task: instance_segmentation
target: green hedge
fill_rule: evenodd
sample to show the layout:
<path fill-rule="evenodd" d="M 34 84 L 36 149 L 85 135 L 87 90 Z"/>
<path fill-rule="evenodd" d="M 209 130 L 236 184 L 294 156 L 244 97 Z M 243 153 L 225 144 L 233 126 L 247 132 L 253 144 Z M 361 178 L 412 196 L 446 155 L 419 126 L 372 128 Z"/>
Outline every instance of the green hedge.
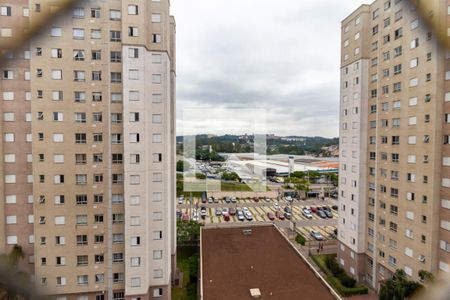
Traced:
<path fill-rule="evenodd" d="M 326 280 L 337 292 L 343 296 L 348 297 L 348 296 L 366 294 L 368 293 L 368 288 L 363 285 L 354 286 L 355 284 L 354 279 L 347 275 L 339 266 L 335 260 L 335 255 L 316 255 L 311 257 L 313 260 L 326 275 Z M 331 270 L 326 266 L 330 265 Z M 345 283 L 349 286 L 344 286 L 343 283 Z"/>
<path fill-rule="evenodd" d="M 304 246 L 306 242 L 306 240 L 304 236 L 300 234 L 297 234 L 296 238 L 295 239 L 296 242 L 301 245 Z"/>
<path fill-rule="evenodd" d="M 326 279 L 340 294 L 346 297 L 357 295 L 367 294 L 368 292 L 368 287 L 362 285 L 351 288 L 346 288 L 348 287 L 343 286 L 338 278 L 332 276 L 328 276 Z"/>

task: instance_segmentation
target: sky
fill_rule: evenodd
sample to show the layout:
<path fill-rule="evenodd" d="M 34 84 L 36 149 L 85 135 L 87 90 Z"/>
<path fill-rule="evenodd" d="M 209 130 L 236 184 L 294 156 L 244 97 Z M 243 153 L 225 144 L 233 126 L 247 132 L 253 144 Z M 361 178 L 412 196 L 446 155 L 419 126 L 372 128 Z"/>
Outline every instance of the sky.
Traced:
<path fill-rule="evenodd" d="M 340 22 L 354 10 L 367 1 L 361 0 L 190 0 L 171 0 L 171 13 L 176 17 L 177 31 L 177 135 L 188 134 L 240 134 L 266 130 L 268 134 L 335 137 L 339 136 Z"/>

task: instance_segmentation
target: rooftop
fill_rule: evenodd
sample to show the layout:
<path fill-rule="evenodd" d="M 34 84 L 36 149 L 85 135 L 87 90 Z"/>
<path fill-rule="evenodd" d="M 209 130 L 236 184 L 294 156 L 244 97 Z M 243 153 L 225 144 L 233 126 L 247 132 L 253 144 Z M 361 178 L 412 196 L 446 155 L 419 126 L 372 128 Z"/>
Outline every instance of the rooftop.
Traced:
<path fill-rule="evenodd" d="M 274 226 L 258 226 L 254 227 L 246 227 L 211 229 L 202 229 L 202 269 L 203 300 L 217 300 L 226 299 L 241 300 L 254 299 L 250 294 L 250 289 L 259 289 L 261 293 L 261 299 L 287 300 L 298 299 L 330 300 L 335 299 L 326 286 L 315 274 Z M 251 234 L 244 235 L 243 229 L 251 229 Z"/>

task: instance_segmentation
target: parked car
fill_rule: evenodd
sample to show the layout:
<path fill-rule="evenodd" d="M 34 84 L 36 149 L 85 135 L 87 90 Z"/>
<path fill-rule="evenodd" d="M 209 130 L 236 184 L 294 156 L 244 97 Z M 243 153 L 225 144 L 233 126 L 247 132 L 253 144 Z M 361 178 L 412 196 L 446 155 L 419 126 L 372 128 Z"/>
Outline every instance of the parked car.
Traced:
<path fill-rule="evenodd" d="M 327 216 L 323 210 L 318 210 L 316 214 L 321 218 L 326 219 L 327 217 Z"/>
<path fill-rule="evenodd" d="M 332 198 L 337 199 L 338 197 L 338 193 L 336 192 L 334 192 L 330 194 L 330 198 L 331 196 Z"/>
<path fill-rule="evenodd" d="M 236 213 L 236 209 L 232 207 L 230 208 L 229 209 L 229 214 L 231 215 L 235 215 Z"/>
<path fill-rule="evenodd" d="M 182 216 L 182 212 L 180 211 L 176 211 L 176 215 L 177 219 L 180 219 Z"/>
<path fill-rule="evenodd" d="M 325 239 L 324 238 L 320 232 L 313 230 L 312 231 L 311 229 L 310 234 L 315 240 L 321 241 Z"/>
<path fill-rule="evenodd" d="M 283 220 L 285 219 L 285 217 L 283 213 L 279 211 L 277 211 L 276 214 L 275 214 L 278 219 Z"/>
<path fill-rule="evenodd" d="M 257 197 L 253 197 L 253 199 L 255 202 L 259 202 L 259 198 Z"/>
<path fill-rule="evenodd" d="M 220 208 L 215 208 L 215 215 L 217 216 L 221 216 L 222 214 L 222 209 Z"/>
<path fill-rule="evenodd" d="M 289 206 L 285 206 L 287 207 L 284 207 L 284 211 L 290 213 L 292 212 L 291 208 Z"/>
<path fill-rule="evenodd" d="M 219 203 L 219 201 L 218 197 L 213 197 L 213 202 L 215 203 Z"/>
<path fill-rule="evenodd" d="M 287 212 L 285 212 L 284 215 L 285 218 L 289 220 L 290 220 L 292 216 L 291 213 Z"/>
<path fill-rule="evenodd" d="M 330 211 L 331 211 L 330 207 L 328 206 L 323 206 L 323 210 Z"/>
<path fill-rule="evenodd" d="M 236 197 L 231 197 L 231 203 L 237 203 Z"/>
<path fill-rule="evenodd" d="M 328 218 L 333 218 L 333 215 L 331 211 L 327 210 L 323 210 L 323 212 L 326 216 Z"/>
<path fill-rule="evenodd" d="M 208 198 L 208 203 L 213 203 L 213 198 L 211 197 Z"/>
<path fill-rule="evenodd" d="M 263 198 L 265 202 L 270 202 L 270 198 L 266 197 Z"/>
<path fill-rule="evenodd" d="M 275 215 L 271 212 L 267 212 L 267 216 L 269 220 L 273 221 L 275 219 Z"/>
<path fill-rule="evenodd" d="M 280 207 L 278 203 L 276 201 L 273 205 L 273 208 L 276 210 L 280 210 Z"/>
<path fill-rule="evenodd" d="M 203 218 L 205 218 L 207 214 L 206 207 L 202 206 L 200 210 L 200 216 Z"/>
<path fill-rule="evenodd" d="M 287 196 L 286 195 L 285 200 L 289 202 L 293 201 L 293 198 L 291 196 Z"/>
<path fill-rule="evenodd" d="M 237 211 L 236 215 L 238 220 L 240 221 L 244 221 L 245 219 L 244 214 L 243 212 L 239 210 L 240 211 Z"/>
<path fill-rule="evenodd" d="M 224 221 L 228 221 L 227 222 L 230 220 L 230 216 L 228 212 L 224 213 L 223 214 Z"/>
<path fill-rule="evenodd" d="M 308 209 L 304 208 L 302 211 L 303 216 L 304 216 L 308 219 L 312 219 L 313 216 L 312 215 L 311 211 Z"/>
<path fill-rule="evenodd" d="M 310 209 L 312 213 L 316 213 L 317 211 L 317 207 L 313 207 L 313 205 Z"/>
<path fill-rule="evenodd" d="M 252 221 L 253 219 L 253 218 L 252 214 L 248 211 L 246 212 L 244 212 L 245 219 L 249 220 L 247 221 Z"/>
<path fill-rule="evenodd" d="M 231 197 L 227 196 L 225 198 L 225 202 L 227 203 L 231 203 Z"/>
<path fill-rule="evenodd" d="M 225 207 L 225 208 L 222 209 L 222 215 L 226 213 L 227 214 L 229 214 L 229 209 Z"/>
<path fill-rule="evenodd" d="M 178 204 L 183 204 L 184 200 L 184 196 L 182 196 L 178 198 Z"/>
<path fill-rule="evenodd" d="M 243 207 L 242 210 L 244 213 L 249 212 L 249 209 L 247 207 Z"/>

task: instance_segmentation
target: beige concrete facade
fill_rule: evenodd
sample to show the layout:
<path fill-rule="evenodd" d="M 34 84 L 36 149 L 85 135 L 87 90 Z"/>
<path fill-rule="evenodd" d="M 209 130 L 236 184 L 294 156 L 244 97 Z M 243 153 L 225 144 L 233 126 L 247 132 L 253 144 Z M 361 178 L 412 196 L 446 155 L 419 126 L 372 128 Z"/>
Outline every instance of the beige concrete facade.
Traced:
<path fill-rule="evenodd" d="M 25 259 L 21 261 L 21 268 L 30 273 L 34 271 L 34 257 L 33 212 L 31 151 L 32 147 L 31 140 L 31 99 L 29 75 L 30 55 L 29 46 L 26 44 L 16 49 L 9 48 L 11 38 L 8 33 L 12 35 L 22 35 L 29 25 L 28 8 L 28 1 L 11 1 L 1 0 L 0 5 L 0 43 L 2 59 L 2 77 L 0 82 L 1 120 L 1 127 L 2 137 L 0 143 L 1 147 L 0 168 L 0 213 L 1 217 L 0 226 L 0 253 L 9 252 L 15 244 L 20 244 L 25 254 Z"/>
<path fill-rule="evenodd" d="M 10 149 L 3 139 L 2 160 L 3 154 L 16 153 L 16 164 L 1 163 L 5 195 L 17 195 L 17 204 L 27 203 L 19 207 L 4 201 L 0 204 L 5 217 L 14 213 L 21 222 L 14 226 L 0 222 L 0 229 L 6 232 L 5 237 L 12 235 L 16 226 L 19 230 L 17 244 L 24 246 L 34 233 L 35 239 L 26 250 L 34 257 L 34 277 L 37 287 L 45 294 L 57 295 L 59 299 L 170 299 L 170 288 L 176 247 L 175 210 L 175 89 L 175 22 L 169 12 L 170 4 L 168 0 L 137 1 L 133 0 L 79 1 L 70 9 L 61 13 L 31 41 L 28 49 L 31 59 L 10 62 L 14 67 L 29 71 L 29 81 L 22 81 L 14 85 L 2 79 L 2 90 L 14 89 L 18 91 L 13 101 L 3 101 L 2 110 L 7 113 L 14 108 L 10 105 L 18 102 L 14 128 L 6 122 L 2 122 L 2 133 L 14 132 L 16 138 Z M 8 1 L 0 1 L 13 9 L 13 15 L 7 20 L 5 16 L 0 17 L 1 30 L 10 19 L 19 22 L 22 6 L 28 7 L 30 26 L 38 24 L 42 15 L 58 9 L 59 1 Z M 16 184 L 8 184 L 5 175 L 16 174 Z M 5 238 L 0 236 L 0 250 L 7 251 Z M 23 101 L 25 90 L 29 92 L 29 101 Z M 27 225 L 27 213 L 35 224 Z M 34 183 L 26 183 L 27 178 Z"/>
<path fill-rule="evenodd" d="M 449 219 L 448 190 L 450 186 L 449 173 L 448 143 L 445 139 L 448 132 L 446 109 L 447 103 L 450 99 L 450 75 L 447 71 L 449 52 L 438 43 L 438 33 L 426 25 L 431 21 L 440 24 L 438 28 L 447 34 L 449 0 L 426 1 L 430 5 L 423 19 L 412 2 L 399 0 L 380 0 L 359 8 L 342 22 L 342 72 L 358 63 L 363 67 L 360 75 L 342 76 L 341 110 L 345 108 L 343 99 L 352 92 L 348 85 L 356 85 L 363 96 L 354 100 L 352 111 L 366 115 L 360 118 L 366 128 L 359 131 L 360 136 L 367 136 L 366 151 L 356 151 L 355 157 L 367 157 L 360 180 L 365 181 L 365 188 L 352 193 L 352 183 L 341 177 L 340 190 L 345 195 L 340 197 L 340 221 L 352 218 L 342 208 L 357 205 L 362 213 L 353 229 L 340 225 L 339 239 L 341 244 L 338 255 L 340 261 L 346 270 L 360 280 L 377 289 L 380 281 L 387 278 L 398 269 L 403 269 L 412 280 L 419 280 L 419 270 L 446 275 L 449 271 Z M 364 242 L 355 248 L 346 235 L 359 237 Z M 341 129 L 341 146 L 347 147 L 342 140 L 349 132 Z M 349 117 L 341 117 L 341 124 L 348 121 Z M 346 162 L 345 158 L 341 158 L 341 169 Z M 353 200 L 347 198 L 351 192 Z M 341 173 L 345 177 L 351 177 L 345 173 Z M 359 270 L 357 275 L 352 270 Z"/>

